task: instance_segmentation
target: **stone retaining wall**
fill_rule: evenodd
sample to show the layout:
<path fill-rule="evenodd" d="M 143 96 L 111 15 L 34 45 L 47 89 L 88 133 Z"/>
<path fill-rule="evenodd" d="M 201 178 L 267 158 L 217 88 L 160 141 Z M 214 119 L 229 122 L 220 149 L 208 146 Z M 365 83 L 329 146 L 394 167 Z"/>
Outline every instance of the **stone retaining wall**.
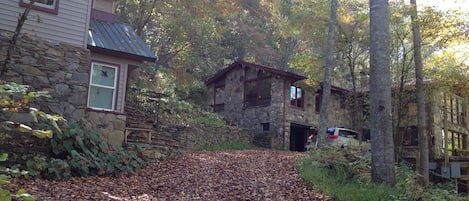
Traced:
<path fill-rule="evenodd" d="M 138 144 L 147 147 L 146 156 L 150 159 L 158 159 L 175 155 L 196 149 L 203 145 L 213 145 L 234 142 L 249 144 L 253 144 L 255 134 L 248 130 L 230 126 L 219 126 L 203 124 L 199 124 L 195 125 L 161 125 L 154 129 L 152 136 L 152 145 Z"/>
<path fill-rule="evenodd" d="M 36 98 L 29 104 L 37 108 L 42 111 L 53 114 L 59 114 L 67 118 L 80 119 L 84 117 L 89 76 L 90 53 L 88 49 L 61 43 L 43 40 L 27 35 L 21 35 L 18 39 L 15 50 L 12 55 L 12 61 L 6 73 L 1 79 L 7 82 L 13 82 L 30 86 L 31 91 L 48 91 L 51 96 L 50 98 Z M 9 40 L 12 36 L 12 32 L 0 30 L 0 63 L 2 67 L 6 57 L 7 51 L 10 45 Z M 27 114 L 14 113 L 12 118 L 21 119 L 30 119 Z"/>

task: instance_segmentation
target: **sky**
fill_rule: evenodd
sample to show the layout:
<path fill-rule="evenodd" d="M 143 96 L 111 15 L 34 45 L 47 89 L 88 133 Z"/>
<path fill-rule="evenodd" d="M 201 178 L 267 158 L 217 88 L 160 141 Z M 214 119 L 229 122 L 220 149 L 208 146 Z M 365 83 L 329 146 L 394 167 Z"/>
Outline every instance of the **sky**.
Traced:
<path fill-rule="evenodd" d="M 469 0 L 416 0 L 417 4 L 419 5 L 434 6 L 438 9 L 444 10 L 451 9 L 456 9 L 458 8 L 465 11 L 469 10 Z"/>

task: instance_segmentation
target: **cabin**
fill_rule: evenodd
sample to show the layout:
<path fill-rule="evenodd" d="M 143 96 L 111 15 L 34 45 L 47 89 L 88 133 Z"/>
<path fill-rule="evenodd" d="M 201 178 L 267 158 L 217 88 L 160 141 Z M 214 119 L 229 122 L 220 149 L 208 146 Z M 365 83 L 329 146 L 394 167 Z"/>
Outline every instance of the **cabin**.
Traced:
<path fill-rule="evenodd" d="M 221 114 L 231 124 L 254 131 L 258 142 L 253 142 L 265 147 L 284 150 L 299 151 L 305 151 L 305 145 L 308 135 L 317 131 L 322 92 L 315 87 L 309 86 L 303 82 L 307 77 L 295 73 L 257 64 L 241 61 L 235 62 L 218 72 L 206 81 L 209 92 L 208 104 L 211 111 Z M 329 126 L 336 126 L 351 127 L 351 111 L 345 100 L 347 90 L 337 87 L 332 87 L 329 108 Z"/>
<path fill-rule="evenodd" d="M 456 180 L 463 183 L 469 182 L 469 121 L 467 117 L 469 110 L 468 104 L 469 98 L 455 93 L 445 91 L 434 81 L 426 81 L 425 84 L 425 131 L 428 141 L 430 169 L 431 175 L 435 180 L 446 179 Z M 405 115 L 401 116 L 400 124 L 396 141 L 398 142 L 401 148 L 400 157 L 414 165 L 416 169 L 420 168 L 419 140 L 417 130 L 417 106 L 414 94 L 414 90 L 410 88 L 405 108 Z M 465 187 L 462 191 L 469 192 Z M 395 122 L 397 117 L 395 116 Z"/>
<path fill-rule="evenodd" d="M 128 99 L 130 78 L 136 77 L 139 65 L 155 63 L 157 57 L 150 48 L 135 32 L 129 25 L 115 21 L 115 0 L 82 0 L 78 1 L 50 0 L 38 0 L 34 2 L 19 35 L 15 45 L 11 45 L 18 25 L 19 17 L 30 4 L 30 0 L 9 0 L 0 2 L 0 58 L 2 65 L 9 60 L 8 67 L 1 79 L 7 82 L 29 85 L 32 91 L 46 90 L 53 97 L 36 99 L 30 104 L 45 112 L 61 115 L 68 119 L 86 119 L 92 127 L 96 128 L 113 146 L 121 146 L 127 137 L 126 133 L 131 132 L 132 128 L 127 125 L 126 99 Z M 9 120 L 25 120 L 30 119 L 27 114 L 16 113 L 9 116 Z"/>

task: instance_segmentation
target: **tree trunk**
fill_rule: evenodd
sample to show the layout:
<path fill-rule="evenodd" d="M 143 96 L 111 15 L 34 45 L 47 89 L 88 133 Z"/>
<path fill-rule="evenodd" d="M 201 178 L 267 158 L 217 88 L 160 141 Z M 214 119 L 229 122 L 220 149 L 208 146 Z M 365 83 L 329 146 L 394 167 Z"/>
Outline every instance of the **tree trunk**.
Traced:
<path fill-rule="evenodd" d="M 12 60 L 12 55 L 16 47 L 17 40 L 20 34 L 25 21 L 26 21 L 30 11 L 31 10 L 33 5 L 36 1 L 37 0 L 32 0 L 25 9 L 23 13 L 21 14 L 16 27 L 13 35 L 9 42 L 10 42 L 9 46 L 7 50 L 7 54 L 0 73 L 0 77 L 3 77 L 6 72 L 7 72 Z"/>
<path fill-rule="evenodd" d="M 395 182 L 394 159 L 394 147 L 392 127 L 392 119 L 391 92 L 390 53 L 389 14 L 389 5 L 388 0 L 370 0 L 370 125 L 371 137 L 372 159 L 372 181 L 393 185 Z"/>
<path fill-rule="evenodd" d="M 417 17 L 417 7 L 416 0 L 410 0 L 411 5 L 412 9 L 411 15 L 412 27 L 413 41 L 414 47 L 413 49 L 415 66 L 416 86 L 417 110 L 417 118 L 418 116 L 417 124 L 419 144 L 420 161 L 420 165 L 421 183 L 425 186 L 429 186 L 429 158 L 428 141 L 427 137 L 425 133 L 425 103 L 424 99 L 423 72 L 423 68 L 421 52 L 421 43 L 420 32 Z"/>
<path fill-rule="evenodd" d="M 322 146 L 325 140 L 328 123 L 328 106 L 331 88 L 330 78 L 333 66 L 333 56 L 335 31 L 335 27 L 337 19 L 337 10 L 338 4 L 337 0 L 331 0 L 331 7 L 330 14 L 328 35 L 327 42 L 327 51 L 326 60 L 324 68 L 324 79 L 322 85 L 322 94 L 320 114 L 320 120 L 317 141 L 319 147 L 323 147 Z"/>

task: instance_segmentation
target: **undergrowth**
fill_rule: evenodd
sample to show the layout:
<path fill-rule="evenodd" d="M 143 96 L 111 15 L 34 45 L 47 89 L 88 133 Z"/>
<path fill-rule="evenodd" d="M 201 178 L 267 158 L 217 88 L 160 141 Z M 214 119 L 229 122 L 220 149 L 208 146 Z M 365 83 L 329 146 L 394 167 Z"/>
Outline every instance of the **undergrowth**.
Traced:
<path fill-rule="evenodd" d="M 311 186 L 315 189 L 329 196 L 334 200 L 341 201 L 411 201 L 415 200 L 424 201 L 440 201 L 447 200 L 456 201 L 469 200 L 469 198 L 458 195 L 455 189 L 455 186 L 450 183 L 440 184 L 434 184 L 430 187 L 424 188 L 417 183 L 418 174 L 413 170 L 404 164 L 402 164 L 396 167 L 396 185 L 390 186 L 371 182 L 371 153 L 353 150 L 346 151 L 333 149 L 313 150 L 308 155 L 300 160 L 298 164 L 301 177 Z"/>
<path fill-rule="evenodd" d="M 126 149 L 119 147 L 113 147 L 108 144 L 107 140 L 103 139 L 101 135 L 79 123 L 70 120 L 67 128 L 63 130 L 62 134 L 53 136 L 50 140 L 50 148 L 48 154 L 23 154 L 20 159 L 25 161 L 14 168 L 19 168 L 27 170 L 29 176 L 50 179 L 68 179 L 75 176 L 94 176 L 98 175 L 105 176 L 117 176 L 123 172 L 136 172 L 144 162 L 141 158 L 141 149 L 137 147 Z"/>

